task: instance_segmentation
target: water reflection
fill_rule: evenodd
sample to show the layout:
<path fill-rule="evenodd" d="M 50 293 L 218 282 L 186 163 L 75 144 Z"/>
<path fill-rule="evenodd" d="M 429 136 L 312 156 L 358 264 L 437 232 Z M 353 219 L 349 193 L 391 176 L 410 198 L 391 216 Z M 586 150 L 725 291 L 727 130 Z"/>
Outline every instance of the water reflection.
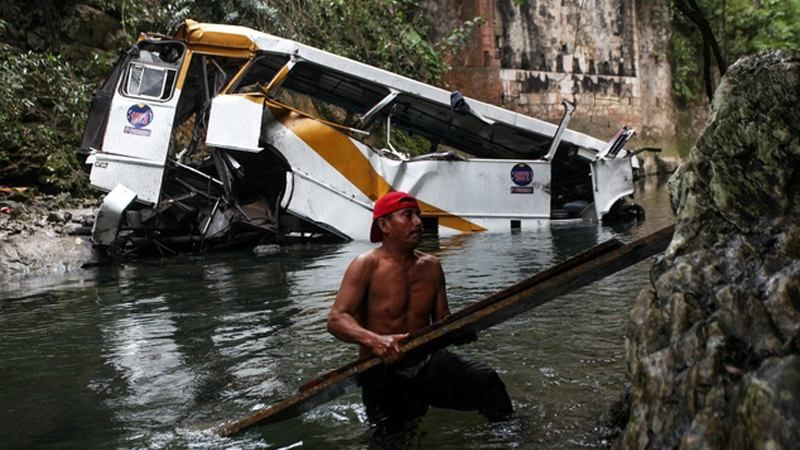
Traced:
<path fill-rule="evenodd" d="M 124 304 L 105 310 L 104 314 L 110 320 L 101 326 L 104 346 L 103 354 L 108 362 L 119 374 L 119 380 L 124 386 L 120 389 L 124 394 L 108 401 L 119 421 L 127 423 L 152 422 L 163 424 L 173 423 L 184 413 L 180 410 L 194 398 L 196 380 L 189 368 L 184 366 L 185 357 L 174 339 L 177 329 L 163 296 L 140 299 L 133 304 Z"/>
<path fill-rule="evenodd" d="M 506 383 L 518 416 L 506 424 L 487 424 L 478 414 L 434 409 L 409 433 L 376 438 L 365 417 L 358 393 L 349 394 L 296 419 L 256 429 L 234 439 L 216 438 L 213 427 L 289 396 L 304 382 L 355 358 L 356 346 L 338 342 L 325 331 L 325 319 L 348 263 L 373 245 L 363 242 L 344 245 L 310 245 L 285 248 L 280 254 L 258 258 L 247 252 L 143 261 L 74 274 L 23 281 L 0 294 L 0 442 L 12 448 L 54 444 L 61 447 L 340 448 L 579 448 L 595 446 L 598 438 L 592 432 L 598 417 L 619 393 L 624 377 L 622 337 L 629 304 L 647 279 L 647 264 L 639 264 L 482 333 L 478 341 L 454 351 L 496 367 Z M 626 242 L 661 228 L 672 220 L 664 185 L 642 183 L 636 196 L 648 213 L 646 222 L 609 227 L 596 224 L 569 224 L 518 233 L 481 234 L 424 240 L 423 249 L 440 257 L 446 272 L 452 310 L 458 309 L 614 236 Z"/>

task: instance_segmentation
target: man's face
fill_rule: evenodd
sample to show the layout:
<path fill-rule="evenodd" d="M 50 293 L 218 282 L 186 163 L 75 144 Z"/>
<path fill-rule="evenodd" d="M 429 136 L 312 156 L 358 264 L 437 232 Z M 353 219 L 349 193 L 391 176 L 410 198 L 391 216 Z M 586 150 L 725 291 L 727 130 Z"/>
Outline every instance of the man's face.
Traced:
<path fill-rule="evenodd" d="M 415 247 L 421 242 L 423 229 L 420 215 L 420 211 L 416 208 L 411 207 L 399 210 L 392 213 L 379 219 L 379 225 L 383 233 L 384 241 L 389 240 L 400 243 L 405 243 Z"/>

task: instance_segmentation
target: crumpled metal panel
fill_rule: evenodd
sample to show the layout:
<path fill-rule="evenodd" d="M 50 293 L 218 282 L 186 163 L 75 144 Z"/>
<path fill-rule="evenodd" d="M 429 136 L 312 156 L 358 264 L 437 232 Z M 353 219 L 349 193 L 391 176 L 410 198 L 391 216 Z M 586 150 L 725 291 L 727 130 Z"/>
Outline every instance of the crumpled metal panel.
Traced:
<path fill-rule="evenodd" d="M 118 184 L 104 199 L 102 204 L 98 211 L 92 230 L 92 240 L 95 245 L 109 246 L 114 243 L 118 233 L 122 217 L 128 206 L 136 200 L 137 194 L 123 185 Z"/>

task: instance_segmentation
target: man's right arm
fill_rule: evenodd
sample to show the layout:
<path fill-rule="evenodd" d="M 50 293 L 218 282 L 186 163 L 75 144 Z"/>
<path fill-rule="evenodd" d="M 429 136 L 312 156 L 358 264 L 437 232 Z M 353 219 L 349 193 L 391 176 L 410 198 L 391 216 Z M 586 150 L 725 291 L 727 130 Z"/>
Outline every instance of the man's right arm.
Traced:
<path fill-rule="evenodd" d="M 357 343 L 367 348 L 374 354 L 380 357 L 386 362 L 394 362 L 402 356 L 398 342 L 408 334 L 388 335 L 381 335 L 364 328 L 356 319 L 366 297 L 372 272 L 376 261 L 368 255 L 361 255 L 352 262 L 346 271 L 340 288 L 328 317 L 327 328 L 330 333 L 343 341 Z"/>

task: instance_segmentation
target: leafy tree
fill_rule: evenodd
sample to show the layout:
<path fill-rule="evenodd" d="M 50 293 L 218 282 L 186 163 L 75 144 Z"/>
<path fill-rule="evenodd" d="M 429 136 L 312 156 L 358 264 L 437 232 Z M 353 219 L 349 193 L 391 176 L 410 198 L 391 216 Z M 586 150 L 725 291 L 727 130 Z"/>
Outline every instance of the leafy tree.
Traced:
<path fill-rule="evenodd" d="M 48 53 L 22 52 L 0 44 L 0 78 L 4 79 L 0 86 L 0 179 L 8 183 L 26 184 L 32 181 L 46 190 L 54 192 L 63 190 L 79 193 L 86 187 L 86 178 L 75 155 L 85 121 L 85 115 L 91 94 L 91 85 L 78 74 L 79 70 L 62 57 Z"/>
<path fill-rule="evenodd" d="M 686 0 L 697 5 L 699 11 L 707 21 L 710 30 L 719 44 L 719 61 L 724 66 L 726 61 L 734 61 L 740 57 L 766 49 L 800 48 L 800 0 Z M 679 7 L 685 0 L 671 0 L 673 33 L 671 40 L 671 59 L 673 66 L 673 85 L 676 96 L 680 101 L 691 101 L 697 99 L 701 93 L 701 85 L 696 77 L 701 71 L 703 57 L 704 41 L 702 32 L 691 18 L 681 12 Z"/>

